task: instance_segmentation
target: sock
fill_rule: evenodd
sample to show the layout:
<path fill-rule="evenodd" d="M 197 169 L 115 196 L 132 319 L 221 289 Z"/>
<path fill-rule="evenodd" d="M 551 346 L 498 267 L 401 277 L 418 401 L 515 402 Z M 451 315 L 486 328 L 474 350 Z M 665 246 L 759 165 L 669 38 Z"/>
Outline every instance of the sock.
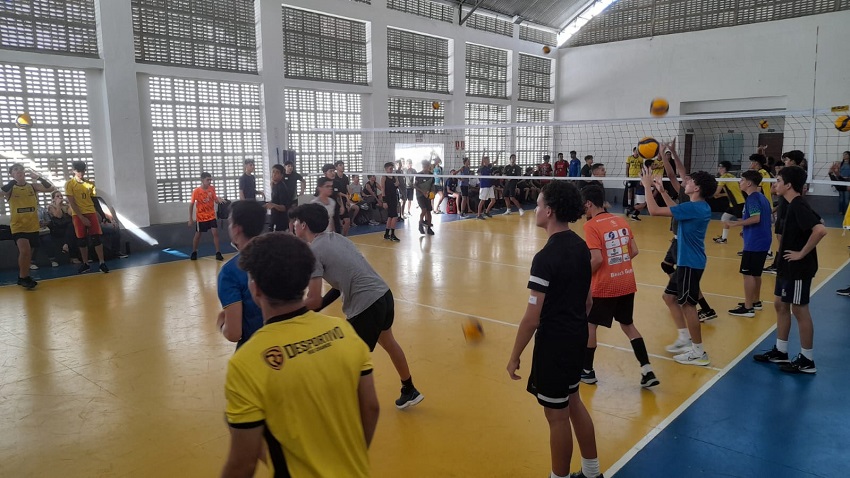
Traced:
<path fill-rule="evenodd" d="M 698 302 L 699 302 L 700 308 L 704 310 L 711 310 L 711 306 L 708 303 L 704 297 L 701 297 Z"/>
<path fill-rule="evenodd" d="M 553 470 L 550 474 L 550 478 L 568 478 L 569 475 L 563 475 L 565 476 L 557 475 Z"/>
<path fill-rule="evenodd" d="M 642 337 L 639 337 L 630 341 L 636 358 L 641 366 L 649 364 L 649 360 L 648 355 L 646 348 L 645 343 Z"/>
<path fill-rule="evenodd" d="M 413 385 L 412 376 L 407 379 L 408 380 L 403 380 L 401 381 L 403 390 L 409 390 L 413 388 L 414 388 Z"/>
<path fill-rule="evenodd" d="M 776 347 L 779 352 L 786 353 L 788 352 L 788 341 L 777 339 L 776 342 Z"/>
<path fill-rule="evenodd" d="M 693 350 L 697 356 L 702 356 L 704 352 L 704 348 L 702 343 L 696 344 L 698 343 L 693 343 Z"/>
<path fill-rule="evenodd" d="M 390 229 L 386 228 L 388 229 L 385 229 L 385 236 L 389 236 L 390 234 Z"/>
<path fill-rule="evenodd" d="M 690 340 L 691 338 L 689 332 L 687 328 L 682 328 L 684 329 L 678 329 L 678 336 L 679 340 Z"/>
<path fill-rule="evenodd" d="M 642 375 L 645 375 L 653 371 L 651 366 L 650 364 L 646 364 L 641 366 L 641 371 Z"/>
<path fill-rule="evenodd" d="M 594 355 L 597 347 L 587 347 L 585 352 L 584 361 L 584 370 L 588 372 L 593 370 Z"/>
<path fill-rule="evenodd" d="M 801 354 L 806 358 L 809 360 L 813 361 L 813 349 L 809 349 L 801 348 Z"/>
<path fill-rule="evenodd" d="M 589 478 L 595 478 L 600 475 L 600 469 L 599 462 L 598 458 L 587 459 L 583 457 L 581 459 L 581 469 L 584 475 Z"/>
<path fill-rule="evenodd" d="M 721 238 L 725 240 L 729 237 L 728 236 L 729 229 L 724 228 L 722 231 Z"/>

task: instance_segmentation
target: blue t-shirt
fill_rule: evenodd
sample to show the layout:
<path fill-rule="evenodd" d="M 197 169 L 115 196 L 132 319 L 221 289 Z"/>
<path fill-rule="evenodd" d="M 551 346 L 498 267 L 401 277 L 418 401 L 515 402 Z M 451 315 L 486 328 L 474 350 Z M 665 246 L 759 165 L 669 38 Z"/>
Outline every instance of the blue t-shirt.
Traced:
<path fill-rule="evenodd" d="M 443 184 L 443 179 L 444 178 L 440 177 L 443 173 L 443 168 L 440 166 L 435 166 L 433 169 L 433 173 L 435 176 L 435 183 L 434 181 L 435 186 L 442 186 Z"/>
<path fill-rule="evenodd" d="M 744 251 L 759 252 L 765 252 L 770 250 L 772 242 L 771 211 L 771 204 L 760 190 L 746 197 L 743 213 L 743 219 L 747 219 L 754 216 L 760 216 L 759 222 L 755 224 L 743 227 Z"/>
<path fill-rule="evenodd" d="M 490 178 L 483 178 L 483 177 L 479 179 L 479 185 L 481 188 L 485 188 L 493 186 L 494 179 Z M 488 165 L 486 166 L 481 166 L 478 171 L 479 176 L 492 176 L 492 167 Z"/>
<path fill-rule="evenodd" d="M 705 239 L 707 228 L 711 218 L 711 209 L 706 201 L 697 201 L 695 202 L 685 202 L 670 208 L 674 218 L 677 222 L 678 252 L 677 265 L 681 267 L 690 267 L 696 269 L 706 269 Z"/>
<path fill-rule="evenodd" d="M 238 267 L 238 253 L 221 268 L 218 278 L 218 297 L 223 308 L 238 302 L 242 303 L 242 337 L 237 343 L 237 348 L 246 342 L 264 324 L 261 311 L 254 301 L 248 288 L 248 278 L 247 273 Z"/>
<path fill-rule="evenodd" d="M 580 177 L 581 162 L 578 158 L 570 159 L 569 168 L 569 177 Z"/>

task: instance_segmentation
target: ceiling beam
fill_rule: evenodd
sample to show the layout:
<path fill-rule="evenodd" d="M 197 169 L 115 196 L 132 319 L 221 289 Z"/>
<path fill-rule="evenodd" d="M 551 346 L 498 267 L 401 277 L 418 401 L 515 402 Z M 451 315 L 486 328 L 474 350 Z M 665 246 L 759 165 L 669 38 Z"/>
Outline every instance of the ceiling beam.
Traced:
<path fill-rule="evenodd" d="M 483 2 L 483 0 L 477 0 L 471 10 L 464 16 L 462 9 L 465 0 L 461 0 L 459 8 L 459 25 L 463 25 L 468 18 L 474 13 Z"/>

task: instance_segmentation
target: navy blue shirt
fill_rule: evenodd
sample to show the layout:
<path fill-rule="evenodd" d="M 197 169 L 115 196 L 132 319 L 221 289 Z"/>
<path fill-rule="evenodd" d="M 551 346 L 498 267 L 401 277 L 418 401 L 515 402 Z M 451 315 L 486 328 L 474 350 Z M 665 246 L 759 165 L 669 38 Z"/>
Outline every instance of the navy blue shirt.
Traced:
<path fill-rule="evenodd" d="M 479 186 L 482 188 L 492 187 L 494 183 L 494 179 L 490 178 L 485 178 L 483 177 L 479 179 Z M 479 176 L 492 176 L 492 168 L 489 164 L 485 166 L 481 166 L 478 171 Z"/>

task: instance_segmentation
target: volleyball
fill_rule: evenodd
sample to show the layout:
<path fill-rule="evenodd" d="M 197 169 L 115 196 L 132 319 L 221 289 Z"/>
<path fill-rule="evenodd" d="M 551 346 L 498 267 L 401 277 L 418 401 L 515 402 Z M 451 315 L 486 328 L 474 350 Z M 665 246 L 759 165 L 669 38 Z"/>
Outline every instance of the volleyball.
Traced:
<path fill-rule="evenodd" d="M 551 52 L 551 48 L 548 46 L 543 46 L 543 50 L 544 54 L 547 54 Z"/>
<path fill-rule="evenodd" d="M 361 198 L 360 194 L 358 193 L 354 193 L 351 198 L 353 202 L 360 202 Z"/>
<path fill-rule="evenodd" d="M 477 318 L 469 317 L 462 323 L 462 329 L 465 339 L 469 343 L 475 343 L 480 341 L 483 339 L 484 335 L 483 327 L 481 323 Z"/>
<path fill-rule="evenodd" d="M 654 138 L 650 137 L 643 137 L 639 142 L 637 148 L 640 156 L 645 159 L 651 159 L 655 158 L 658 154 L 659 150 L 659 144 Z"/>
<path fill-rule="evenodd" d="M 440 103 L 435 101 L 432 104 L 433 109 L 439 109 L 441 105 Z"/>
<path fill-rule="evenodd" d="M 16 119 L 16 127 L 24 129 L 32 127 L 32 119 L 30 115 L 26 113 L 21 113 L 23 114 L 18 115 Z"/>
<path fill-rule="evenodd" d="M 430 192 L 428 196 L 430 200 L 433 200 L 435 197 L 435 192 L 431 191 L 433 192 Z"/>
<path fill-rule="evenodd" d="M 770 126 L 769 125 L 768 121 L 763 119 L 759 123 L 759 125 L 761 129 L 766 129 Z"/>
<path fill-rule="evenodd" d="M 650 112 L 652 116 L 658 117 L 663 116 L 667 114 L 669 110 L 669 104 L 667 100 L 663 98 L 654 98 L 651 102 L 650 108 Z"/>
<path fill-rule="evenodd" d="M 834 124 L 837 129 L 842 132 L 846 132 L 850 131 L 850 116 L 846 115 L 842 115 L 835 120 Z"/>

